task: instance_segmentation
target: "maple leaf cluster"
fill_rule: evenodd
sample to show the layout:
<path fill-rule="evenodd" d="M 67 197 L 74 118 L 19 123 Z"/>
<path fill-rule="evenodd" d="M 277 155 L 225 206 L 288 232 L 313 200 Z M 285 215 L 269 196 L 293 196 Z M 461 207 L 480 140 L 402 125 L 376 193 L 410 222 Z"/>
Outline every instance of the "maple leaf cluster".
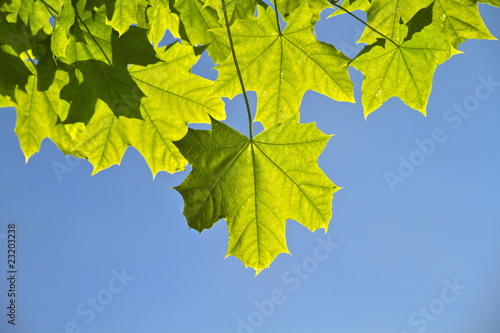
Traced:
<path fill-rule="evenodd" d="M 457 47 L 467 39 L 494 39 L 480 17 L 477 0 L 346 0 L 341 6 L 337 1 L 315 0 L 276 0 L 271 3 L 254 0 L 0 0 L 0 107 L 13 106 L 17 111 L 16 130 L 26 161 L 39 150 L 42 139 L 49 138 L 65 153 L 88 159 L 94 167 L 94 173 L 119 163 L 127 147 L 134 146 L 144 157 L 155 176 L 160 170 L 171 173 L 184 170 L 188 161 L 194 169 L 177 189 L 185 200 L 185 215 L 189 226 L 201 232 L 224 217 L 229 229 L 228 255 L 234 255 L 258 272 L 267 267 L 279 253 L 288 252 L 285 236 L 286 221 L 293 218 L 312 230 L 329 227 L 333 194 L 338 189 L 319 168 L 317 159 L 330 137 L 319 131 L 314 124 L 299 124 L 300 104 L 305 91 L 312 90 L 338 101 L 354 102 L 353 87 L 348 71 L 350 65 L 363 73 L 362 103 L 366 117 L 391 97 L 398 97 L 409 106 L 425 114 L 435 68 L 458 52 Z M 366 28 L 359 41 L 368 45 L 352 60 L 332 46 L 316 39 L 314 27 L 325 8 L 337 9 L 328 19 L 340 14 L 348 14 L 360 20 L 353 12 L 361 10 L 367 14 Z M 232 98 L 242 92 L 243 87 L 256 92 L 258 100 L 256 118 L 266 129 L 257 136 L 246 137 L 221 122 L 225 117 L 223 97 Z M 217 65 L 218 79 L 213 81 L 192 74 L 191 69 L 204 49 Z M 211 123 L 212 130 L 188 130 L 189 123 Z M 163 47 L 159 45 L 167 29 L 177 41 Z M 484 0 L 489 5 L 500 7 L 499 0 Z"/>

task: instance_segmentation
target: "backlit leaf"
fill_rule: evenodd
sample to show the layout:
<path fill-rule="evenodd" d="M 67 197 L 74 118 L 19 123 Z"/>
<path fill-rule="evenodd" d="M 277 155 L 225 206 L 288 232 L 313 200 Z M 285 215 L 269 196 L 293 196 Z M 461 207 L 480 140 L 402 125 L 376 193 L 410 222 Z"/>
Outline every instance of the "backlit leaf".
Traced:
<path fill-rule="evenodd" d="M 193 46 L 200 45 L 208 45 L 207 51 L 215 63 L 222 62 L 228 56 L 230 51 L 229 46 L 225 38 L 217 35 L 212 32 L 212 29 L 222 28 L 222 26 L 219 22 L 219 18 L 215 9 L 205 5 L 204 0 L 176 0 L 175 8 L 180 11 L 180 18 L 183 23 L 189 41 Z"/>
<path fill-rule="evenodd" d="M 300 10 L 295 11 L 282 34 L 278 29 L 275 12 L 269 6 L 267 10 L 259 6 L 259 17 L 255 19 L 237 22 L 231 29 L 236 53 L 246 89 L 257 91 L 258 101 L 256 120 L 261 122 L 266 129 L 289 118 L 297 113 L 304 93 L 308 90 L 314 90 L 336 100 L 354 102 L 353 93 L 353 85 L 348 75 L 348 64 L 349 59 L 331 45 L 317 41 L 311 31 L 311 20 L 312 14 L 305 3 Z M 234 61 L 230 56 L 226 61 L 216 67 L 220 73 L 214 88 L 214 94 L 231 98 L 242 92 L 237 74 L 234 69 Z M 216 30 L 220 35 L 224 35 L 224 30 Z"/>
<path fill-rule="evenodd" d="M 467 39 L 495 39 L 484 24 L 478 10 L 477 2 L 468 0 L 436 0 L 433 9 L 433 15 L 434 19 L 440 28 L 440 31 L 449 37 L 455 47 L 456 47 Z"/>
<path fill-rule="evenodd" d="M 160 171 L 166 171 L 172 173 L 184 169 L 187 162 L 172 143 L 182 138 L 187 132 L 187 123 L 210 123 L 209 115 L 217 119 L 225 119 L 224 105 L 221 99 L 216 97 L 208 97 L 214 82 L 190 73 L 189 70 L 197 60 L 191 47 L 185 46 L 176 43 L 159 55 L 166 61 L 144 67 L 135 65 L 129 68 L 132 77 L 147 97 L 143 98 L 141 102 L 141 111 L 143 120 L 137 119 L 120 119 L 126 126 L 130 143 L 142 153 L 154 175 Z"/>
<path fill-rule="evenodd" d="M 75 19 L 75 14 L 74 9 L 72 4 L 72 0 L 66 0 L 63 6 L 61 11 L 55 20 L 54 30 L 51 36 L 51 49 L 53 54 L 57 57 L 66 57 L 66 48 L 69 43 L 70 29 L 74 23 Z"/>
<path fill-rule="evenodd" d="M 333 194 L 339 188 L 330 181 L 318 166 L 317 159 L 330 137 L 319 131 L 313 123 L 299 125 L 297 116 L 292 118 L 261 133 L 251 141 L 243 135 L 218 121 L 212 120 L 212 131 L 192 130 L 180 141 L 176 143 L 183 155 L 187 158 L 193 169 L 184 182 L 176 188 L 183 196 L 185 203 L 184 213 L 190 227 L 200 231 L 211 227 L 222 218 L 226 219 L 229 232 L 229 242 L 227 254 L 238 257 L 247 266 L 254 268 L 257 274 L 271 263 L 279 253 L 288 253 L 285 237 L 285 228 L 287 219 L 294 219 L 313 231 L 323 227 L 326 231 L 332 214 L 331 205 Z"/>
<path fill-rule="evenodd" d="M 414 34 L 410 40 L 406 40 L 399 46 L 385 40 L 381 40 L 377 43 L 366 47 L 367 52 L 361 54 L 351 62 L 352 66 L 362 72 L 365 76 L 362 86 L 362 103 L 364 108 L 365 116 L 381 106 L 383 102 L 394 96 L 398 97 L 409 106 L 421 112 L 425 115 L 427 103 L 431 90 L 433 74 L 437 66 L 459 52 L 451 45 L 446 36 L 437 31 L 431 26 L 427 26 L 421 31 Z M 402 41 L 407 34 L 408 27 L 400 23 L 399 28 L 400 37 L 397 39 Z"/>

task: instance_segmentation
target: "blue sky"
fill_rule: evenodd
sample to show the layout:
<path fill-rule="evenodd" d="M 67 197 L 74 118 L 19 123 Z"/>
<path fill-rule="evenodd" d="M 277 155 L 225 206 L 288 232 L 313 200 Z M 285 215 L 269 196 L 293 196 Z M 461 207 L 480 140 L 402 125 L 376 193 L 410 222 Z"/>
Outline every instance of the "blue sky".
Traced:
<path fill-rule="evenodd" d="M 500 333 L 500 255 L 500 68 L 498 64 L 500 41 L 468 41 L 460 46 L 462 53 L 437 68 L 426 117 L 393 98 L 365 120 L 360 102 L 361 73 L 351 69 L 357 104 L 339 103 L 313 92 L 306 93 L 301 108 L 301 122 L 315 122 L 324 133 L 335 134 L 318 160 L 321 168 L 341 189 L 333 199 L 333 218 L 326 236 L 322 230 L 312 233 L 294 221 L 287 222 L 286 238 L 291 255 L 282 254 L 257 276 L 234 257 L 225 258 L 228 236 L 223 220 L 201 234 L 188 228 L 182 213 L 182 196 L 171 188 L 181 183 L 189 171 L 174 174 L 160 173 L 154 180 L 141 154 L 129 147 L 120 166 L 114 166 L 91 177 L 92 167 L 87 161 L 65 157 L 48 139 L 26 165 L 14 129 L 17 115 L 12 107 L 0 110 L 0 257 L 1 268 L 0 297 L 2 311 L 0 331 L 17 333 L 106 332 L 218 332 L 415 333 Z M 345 15 L 321 22 L 315 27 L 319 38 L 350 54 L 362 25 Z M 6 233 L 9 222 L 17 226 L 17 326 L 7 325 Z M 227 103 L 227 123 L 246 134 L 248 130 L 243 100 L 240 95 Z M 481 13 L 492 34 L 500 36 L 500 10 L 480 4 Z M 216 73 L 205 58 L 193 72 L 213 78 Z M 405 181 L 389 184 L 387 173 L 401 177 Z M 253 110 L 256 104 L 255 94 L 250 93 Z M 407 169 L 399 165 L 413 162 Z M 66 172 L 58 173 L 62 165 Z"/>

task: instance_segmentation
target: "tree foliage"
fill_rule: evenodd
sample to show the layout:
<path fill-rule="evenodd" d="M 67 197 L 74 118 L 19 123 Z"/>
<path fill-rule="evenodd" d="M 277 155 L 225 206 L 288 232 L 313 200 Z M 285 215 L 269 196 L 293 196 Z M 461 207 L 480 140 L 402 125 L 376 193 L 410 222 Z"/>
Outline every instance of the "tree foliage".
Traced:
<path fill-rule="evenodd" d="M 329 227 L 333 194 L 338 189 L 319 168 L 317 159 L 330 137 L 320 132 L 313 123 L 301 124 L 299 107 L 305 91 L 313 90 L 338 101 L 354 102 L 353 84 L 348 75 L 349 65 L 363 73 L 362 104 L 366 116 L 392 97 L 397 97 L 412 108 L 425 114 L 435 68 L 457 53 L 457 46 L 468 39 L 494 39 L 481 19 L 476 0 L 346 0 L 342 5 L 332 0 L 277 0 L 268 3 L 255 0 L 1 0 L 0 8 L 0 106 L 14 106 L 17 111 L 16 130 L 26 161 L 39 150 L 42 139 L 49 138 L 65 153 L 88 159 L 94 167 L 94 173 L 119 163 L 128 146 L 132 146 L 142 153 L 154 175 L 161 171 L 173 172 L 184 170 L 188 161 L 193 169 L 184 182 L 175 189 L 184 197 L 186 218 L 189 226 L 201 232 L 224 218 L 229 230 L 228 255 L 234 255 L 258 272 L 267 267 L 279 253 L 288 252 L 285 237 L 285 226 L 288 219 L 296 220 L 312 230 Z M 345 13 L 357 19 L 360 10 L 366 13 L 366 27 L 359 41 L 368 44 L 351 60 L 332 45 L 317 40 L 314 27 L 322 10 L 327 8 L 336 10 L 328 19 Z M 242 92 L 246 97 L 246 89 L 256 91 L 258 99 L 256 121 L 262 122 L 265 130 L 254 138 L 249 108 L 250 138 L 219 122 L 225 118 L 223 97 L 232 98 Z M 218 79 L 213 81 L 191 74 L 191 68 L 205 50 L 217 65 Z M 189 123 L 211 123 L 212 130 L 188 130 Z M 158 46 L 167 30 L 178 41 L 162 47 Z M 489 6 L 500 6 L 497 0 L 484 0 Z"/>

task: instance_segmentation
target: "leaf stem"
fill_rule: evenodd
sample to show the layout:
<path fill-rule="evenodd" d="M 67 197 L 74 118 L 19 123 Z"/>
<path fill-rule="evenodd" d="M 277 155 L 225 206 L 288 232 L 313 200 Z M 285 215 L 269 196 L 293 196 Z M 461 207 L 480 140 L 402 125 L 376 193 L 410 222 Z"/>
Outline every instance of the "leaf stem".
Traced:
<path fill-rule="evenodd" d="M 51 6 L 43 0 L 40 1 L 45 5 L 45 6 L 48 11 L 54 19 L 55 19 L 58 14 L 58 12 Z"/>
<path fill-rule="evenodd" d="M 278 30 L 279 30 L 279 34 L 281 37 L 282 33 L 282 30 L 281 30 L 279 17 L 277 5 L 277 1 L 275 0 L 274 0 L 274 4 L 276 17 Z"/>
<path fill-rule="evenodd" d="M 340 9 L 341 9 L 359 21 L 372 30 L 391 42 L 398 47 L 400 46 L 390 38 L 385 35 L 376 29 L 371 26 L 366 22 L 361 19 L 340 5 L 337 4 L 339 0 L 328 0 L 332 5 Z"/>
<path fill-rule="evenodd" d="M 236 69 L 239 79 L 244 97 L 245 102 L 247 110 L 249 126 L 249 131 L 250 141 L 254 140 L 253 139 L 252 117 L 248 99 L 245 87 L 243 81 L 242 77 L 237 60 L 231 33 L 230 31 L 229 22 L 227 14 L 225 0 L 221 0 L 224 14 L 227 31 L 230 45 Z"/>

